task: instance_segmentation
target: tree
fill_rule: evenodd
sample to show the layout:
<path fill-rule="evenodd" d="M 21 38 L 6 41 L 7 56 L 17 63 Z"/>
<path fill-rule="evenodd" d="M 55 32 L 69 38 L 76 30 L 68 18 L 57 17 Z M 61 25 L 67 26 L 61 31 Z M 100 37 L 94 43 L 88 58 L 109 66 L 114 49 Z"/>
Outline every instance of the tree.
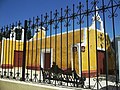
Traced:
<path fill-rule="evenodd" d="M 27 31 L 26 35 L 27 39 L 28 40 L 32 38 L 31 31 L 32 30 L 27 30 Z"/>
<path fill-rule="evenodd" d="M 16 36 L 16 40 L 21 40 L 22 34 L 22 29 L 15 29 Z"/>

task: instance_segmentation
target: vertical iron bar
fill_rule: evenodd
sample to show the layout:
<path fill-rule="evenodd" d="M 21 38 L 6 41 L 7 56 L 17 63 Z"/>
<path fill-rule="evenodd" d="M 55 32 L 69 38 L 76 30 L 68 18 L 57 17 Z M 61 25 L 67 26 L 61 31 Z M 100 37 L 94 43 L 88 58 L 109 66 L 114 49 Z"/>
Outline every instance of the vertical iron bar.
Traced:
<path fill-rule="evenodd" d="M 16 76 L 16 70 L 15 72 L 16 68 L 15 65 L 15 60 L 13 61 L 14 65 L 13 68 L 14 66 L 14 75 L 13 79 L 16 79 L 15 74 Z M 16 35 L 15 38 L 15 44 L 14 55 L 14 59 L 15 57 L 16 45 L 16 36 L 18 35 L 14 34 Z M 16 32 L 17 22 L 16 21 L 15 30 L 15 34 Z"/>
<path fill-rule="evenodd" d="M 45 18 L 46 22 L 45 20 L 45 69 L 46 67 L 46 47 L 47 43 L 46 40 L 47 28 L 47 14 L 46 12 Z"/>
<path fill-rule="evenodd" d="M 6 28 L 6 31 L 4 30 L 5 31 L 5 42 L 6 42 L 6 47 L 5 48 L 6 53 L 5 53 L 5 71 L 4 71 L 4 75 L 6 77 L 6 74 L 7 72 L 6 72 L 6 63 L 7 63 L 6 61 L 7 61 L 7 35 L 6 35 L 7 28 Z M 7 26 L 8 27 L 8 26 Z M 5 28 L 4 29 L 5 29 Z"/>
<path fill-rule="evenodd" d="M 95 35 L 96 47 L 96 58 L 97 70 L 97 90 L 99 89 L 99 79 L 98 76 L 99 78 L 98 71 L 98 57 L 97 44 L 97 23 L 96 19 L 97 21 L 96 15 L 97 17 L 96 12 L 96 5 L 95 3 L 94 8 L 95 12 L 94 10 L 95 18 Z M 96 0 L 93 1 L 96 2 Z"/>
<path fill-rule="evenodd" d="M 18 42 L 17 42 L 17 45 L 18 45 L 17 47 L 18 47 L 18 66 L 17 67 L 18 67 L 18 71 L 17 71 L 17 77 L 19 77 L 20 72 L 19 71 L 21 71 L 19 69 L 20 68 L 20 56 L 19 55 L 20 55 L 20 47 L 21 46 L 20 43 L 22 42 L 20 40 L 21 40 L 21 36 L 18 36 Z M 21 34 L 21 32 L 19 32 L 20 31 L 20 21 L 18 22 L 18 25 L 19 26 L 17 30 L 19 30 L 16 34 L 18 33 L 18 35 L 20 35 Z M 21 30 L 22 30 L 22 29 Z M 19 33 L 20 33 L 20 34 Z M 20 38 L 19 37 L 20 37 Z"/>
<path fill-rule="evenodd" d="M 51 19 L 50 24 L 50 54 L 51 54 L 52 42 L 52 37 L 51 39 L 52 33 L 52 10 L 50 13 L 50 21 Z"/>
<path fill-rule="evenodd" d="M 82 39 L 81 41 L 82 36 L 81 32 L 82 28 L 81 30 L 82 26 L 81 25 L 82 22 L 81 11 L 81 5 L 82 7 L 81 1 L 79 4 L 80 8 L 79 6 L 80 12 L 80 16 L 79 14 L 80 22 L 80 27 L 79 25 L 80 31 L 80 59 L 81 67 L 80 65 L 81 69 L 81 78 L 83 78 L 82 69 L 82 56 L 81 47 Z"/>
<path fill-rule="evenodd" d="M 56 11 L 56 15 L 55 16 L 56 18 L 55 23 L 55 28 L 56 26 L 55 31 L 55 62 L 57 62 L 57 13 L 58 15 L 57 9 Z M 56 84 L 56 79 L 55 81 L 55 86 Z M 57 63 L 57 64 L 58 64 L 59 63 Z"/>
<path fill-rule="evenodd" d="M 7 78 L 9 78 L 9 71 L 10 59 L 10 33 L 11 25 L 10 23 L 8 34 L 9 34 L 8 37 L 9 35 L 9 39 L 8 52 L 8 71 L 7 74 L 8 72 Z"/>
<path fill-rule="evenodd" d="M 17 67 L 18 69 L 17 69 L 17 77 L 19 77 L 19 74 L 20 72 L 19 72 L 19 53 L 20 51 L 19 50 L 20 49 L 20 40 L 19 39 L 17 40 L 17 48 L 18 50 L 15 51 L 18 51 L 17 55 L 18 54 L 18 58 L 17 59 L 18 59 L 17 65 L 18 64 L 18 66 Z M 17 33 L 16 33 L 16 36 L 17 36 Z M 17 29 L 18 30 L 18 29 Z M 19 32 L 18 33 L 19 33 Z M 19 34 L 18 35 L 19 35 Z"/>
<path fill-rule="evenodd" d="M 41 15 L 41 20 L 40 25 L 41 33 L 40 46 L 40 69 L 42 68 L 41 65 L 41 60 L 42 62 L 41 56 L 42 58 L 41 54 L 42 56 L 42 26 L 43 20 L 42 22 L 43 18 L 43 15 Z M 40 71 L 40 75 L 39 80 L 40 78 L 39 82 L 41 82 L 41 78 L 42 80 L 41 75 L 41 71 Z"/>
<path fill-rule="evenodd" d="M 67 49 L 66 47 L 67 53 L 66 51 L 67 55 L 66 59 L 67 61 L 67 71 L 68 69 L 68 28 L 69 24 L 68 17 L 69 10 L 67 5 L 67 23 L 66 21 L 67 25 L 67 38 L 66 36 L 67 41 L 66 39 Z M 67 78 L 68 80 L 68 75 L 67 74 Z M 68 85 L 68 81 L 67 82 L 67 87 Z"/>
<path fill-rule="evenodd" d="M 61 66 L 60 66 L 62 70 L 62 60 L 63 62 L 62 57 L 62 39 L 63 41 L 62 36 L 62 28 L 63 30 L 62 24 L 63 20 L 62 11 L 62 7 L 61 10 L 61 19 L 60 17 L 61 21 L 60 25 L 61 31 Z M 62 75 L 61 76 L 62 78 Z M 61 81 L 61 83 L 62 83 L 62 82 Z"/>
<path fill-rule="evenodd" d="M 27 59 L 27 66 L 29 66 L 29 39 L 27 43 L 28 43 L 28 51 L 27 49 L 28 53 L 27 56 L 28 54 Z M 27 67 L 27 77 L 26 75 L 27 79 L 29 76 L 29 72 L 28 74 L 29 69 Z M 30 30 L 30 29 L 29 28 L 29 30 Z"/>
<path fill-rule="evenodd" d="M 105 46 L 104 44 L 105 48 L 105 54 L 104 52 L 106 66 L 106 90 L 108 90 L 108 61 L 106 55 L 107 55 L 106 48 L 106 28 L 105 23 L 106 25 L 105 16 L 105 9 L 104 0 L 102 0 L 102 7 L 103 15 L 102 13 L 103 17 L 103 21 L 104 31 L 104 40 Z"/>
<path fill-rule="evenodd" d="M 22 81 L 25 81 L 25 73 L 26 61 L 26 39 L 27 27 L 27 20 L 25 20 L 24 23 L 24 41 L 23 52 L 23 56 L 22 69 Z"/>
<path fill-rule="evenodd" d="M 35 83 L 37 79 L 37 65 L 38 59 L 37 61 L 37 56 L 38 48 L 37 50 L 38 46 L 37 43 L 38 45 L 38 27 L 39 29 L 38 25 L 39 17 L 37 15 L 36 22 L 36 50 L 35 63 Z"/>
<path fill-rule="evenodd" d="M 27 48 L 26 46 L 27 50 L 27 53 L 26 57 L 27 55 L 27 61 L 26 59 L 27 63 L 26 67 L 27 71 L 26 76 L 26 81 L 28 77 L 28 71 L 29 59 L 29 42 L 28 38 L 25 39 L 27 39 L 26 44 L 27 42 Z M 30 27 L 28 25 L 28 30 L 30 30 Z M 29 36 L 25 36 L 27 37 Z"/>
<path fill-rule="evenodd" d="M 29 17 L 28 29 L 30 33 L 30 37 L 28 32 L 28 34 L 26 34 L 27 36 L 26 35 L 27 39 L 27 42 L 25 43 L 29 44 L 26 46 L 28 46 L 28 50 L 26 51 L 28 51 L 27 56 L 27 67 L 26 79 L 29 80 L 27 78 L 29 78 L 29 72 L 28 74 L 29 68 L 29 53 L 30 45 L 29 47 L 30 41 L 29 40 L 31 37 L 31 29 L 30 25 L 31 23 L 31 19 Z M 27 32 L 26 31 L 26 33 L 27 33 Z"/>
<path fill-rule="evenodd" d="M 33 72 L 32 74 L 33 64 L 33 51 L 34 39 L 32 39 L 32 51 L 31 60 L 32 58 L 31 63 L 31 77 L 30 81 L 32 81 L 32 76 Z M 33 20 L 32 29 L 33 31 L 32 34 L 34 38 L 34 18 L 33 16 Z"/>
<path fill-rule="evenodd" d="M 112 16 L 112 23 L 113 29 L 112 27 L 113 31 L 113 37 L 114 43 L 113 44 L 115 52 L 115 66 L 116 78 L 116 90 L 118 90 L 118 75 L 117 68 L 116 55 L 116 49 L 115 45 L 116 47 L 115 41 L 116 43 L 115 34 L 115 21 L 114 17 L 115 13 L 114 13 L 113 0 L 111 0 L 112 14 L 111 12 Z"/>
<path fill-rule="evenodd" d="M 52 34 L 52 21 L 53 23 L 52 16 L 52 10 L 50 13 L 50 54 L 52 54 L 51 47 L 52 49 L 52 36 L 51 38 Z M 50 57 L 50 62 L 52 60 Z M 50 78 L 49 81 L 50 83 Z"/>
<path fill-rule="evenodd" d="M 88 9 L 89 11 L 88 4 L 88 0 L 86 1 L 87 5 L 86 4 L 87 8 L 87 14 L 86 12 L 87 16 L 87 37 L 88 49 L 88 71 L 89 83 L 89 90 L 91 88 L 90 85 L 90 53 L 89 42 L 90 44 L 89 40 L 90 42 L 89 37 L 89 13 Z"/>
<path fill-rule="evenodd" d="M 57 41 L 56 43 L 57 39 L 56 40 L 57 36 L 56 33 L 57 35 L 57 28 L 56 23 L 57 25 L 57 19 L 55 21 L 55 62 L 56 64 L 56 60 L 57 54 L 56 55 L 57 52 L 56 47 L 57 49 L 56 45 L 57 47 Z M 57 17 L 56 13 L 57 15 L 57 9 L 55 12 L 55 18 L 57 18 Z M 55 82 L 55 84 L 56 84 L 56 83 Z"/>
<path fill-rule="evenodd" d="M 74 36 L 75 33 L 74 32 L 75 31 L 74 23 L 76 22 L 74 20 L 75 19 L 75 15 L 74 14 L 75 14 L 74 7 L 76 6 L 73 4 L 73 23 L 72 24 L 73 24 L 73 48 L 75 43 L 75 37 Z M 74 53 L 74 50 L 72 50 L 73 51 L 74 70 L 77 71 L 75 70 L 75 53 Z M 74 82 L 76 82 L 74 77 Z M 74 83 L 74 87 L 75 87 L 75 83 Z M 67 42 L 68 43 L 68 41 Z M 67 47 L 68 48 L 68 46 Z M 67 30 L 68 31 L 68 30 Z M 68 33 L 68 32 L 67 32 Z M 68 37 L 67 37 L 68 38 Z M 68 52 L 67 52 L 68 53 Z"/>
<path fill-rule="evenodd" d="M 10 49 L 11 47 L 11 67 L 10 76 L 12 77 L 13 72 L 12 71 L 13 63 L 15 62 L 12 62 L 12 58 L 14 54 L 13 53 L 13 38 L 15 37 L 13 32 L 12 37 L 12 43 Z M 11 31 L 12 29 L 11 33 L 13 31 L 14 27 L 14 22 L 12 25 Z"/>

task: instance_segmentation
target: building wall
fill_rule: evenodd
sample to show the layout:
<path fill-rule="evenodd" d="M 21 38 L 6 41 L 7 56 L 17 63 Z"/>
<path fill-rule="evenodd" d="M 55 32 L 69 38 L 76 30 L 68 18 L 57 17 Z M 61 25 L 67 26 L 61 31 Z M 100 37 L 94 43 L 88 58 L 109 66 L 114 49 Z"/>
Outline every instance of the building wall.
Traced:
<path fill-rule="evenodd" d="M 43 31 L 41 35 L 41 32 L 42 30 L 37 34 L 28 42 L 26 42 L 26 66 L 30 66 L 32 65 L 34 67 L 40 67 L 40 62 L 41 64 L 42 60 L 40 56 L 43 51 L 41 49 L 47 50 L 43 53 L 48 52 L 50 53 L 50 50 L 52 50 L 51 53 L 52 53 L 51 58 L 52 56 L 52 62 L 55 61 L 58 66 L 63 69 L 72 68 L 72 65 L 71 58 L 73 54 L 74 56 L 73 62 L 75 62 L 74 66 L 78 74 L 79 72 L 79 65 L 78 58 L 79 56 L 78 49 L 74 54 L 71 50 L 72 46 L 77 44 L 80 43 L 80 30 L 75 30 L 74 35 L 74 43 L 73 40 L 73 32 L 71 32 L 71 31 L 67 34 L 66 33 L 62 34 L 62 39 L 61 41 L 61 36 L 60 34 L 55 36 L 47 37 L 45 39 L 45 32 Z M 86 51 L 82 52 L 82 68 L 83 72 L 88 72 L 88 61 L 89 60 L 90 60 L 90 70 L 96 72 L 96 59 L 97 61 L 96 55 L 97 51 L 96 50 L 96 46 L 97 44 L 97 49 L 100 50 L 105 51 L 105 44 L 104 37 L 104 33 L 100 31 L 97 31 L 97 35 L 94 33 L 96 33 L 95 30 L 91 29 L 89 31 L 86 29 L 82 29 L 81 32 L 82 37 L 81 40 L 82 44 L 85 46 L 85 50 Z M 3 57 L 4 56 L 2 64 L 12 64 L 13 66 L 14 56 L 14 50 L 19 51 L 23 51 L 23 42 L 17 42 L 13 41 L 3 40 L 4 41 L 4 45 L 3 49 L 4 53 Z M 114 67 L 112 63 L 114 63 L 114 61 L 113 56 L 114 58 L 113 50 L 112 52 L 110 45 L 111 47 L 110 41 L 108 36 L 107 34 L 106 41 L 106 51 L 107 51 L 113 54 L 109 57 L 108 55 L 109 65 L 109 69 L 113 69 Z M 88 51 L 88 37 L 87 39 L 88 34 L 89 32 L 89 52 Z M 68 43 L 67 40 L 67 36 L 68 34 Z M 88 60 L 88 56 L 88 52 L 89 54 L 89 59 Z M 38 40 L 37 38 L 38 36 Z M 97 39 L 97 43 L 96 41 Z M 47 51 L 48 49 L 49 51 Z M 62 56 L 61 54 L 62 52 Z M 41 63 L 40 61 L 41 59 Z M 68 63 L 67 61 L 68 59 Z M 61 43 L 62 41 L 62 44 Z M 62 49 L 61 47 L 62 46 Z"/>
<path fill-rule="evenodd" d="M 68 43 L 67 40 L 67 34 L 62 34 L 62 41 L 61 39 L 61 35 L 54 36 L 50 37 L 47 37 L 46 40 L 43 36 L 42 40 L 34 40 L 34 42 L 29 42 L 29 49 L 28 46 L 28 42 L 27 45 L 27 55 L 26 59 L 27 59 L 29 55 L 29 60 L 31 62 L 27 62 L 30 64 L 28 64 L 30 67 L 31 63 L 33 63 L 32 65 L 35 66 L 35 64 L 38 66 L 41 66 L 39 65 L 40 61 L 40 51 L 41 53 L 40 49 L 49 49 L 51 48 L 53 52 L 53 60 L 51 61 L 56 61 L 57 64 L 60 68 L 62 63 L 62 68 L 65 69 L 67 69 L 67 57 L 68 59 L 68 68 L 71 68 L 71 48 L 73 44 L 73 33 L 71 32 L 69 33 L 68 34 Z M 80 36 L 79 38 L 80 33 L 79 29 L 78 31 L 74 32 L 74 44 L 76 44 L 80 42 Z M 61 40 L 62 42 L 62 50 L 61 47 Z M 81 36 L 82 38 L 82 43 L 83 41 L 83 36 Z M 77 60 L 75 66 L 77 66 L 78 62 L 77 64 Z M 68 58 L 67 55 L 67 49 L 68 51 Z M 84 33 L 83 29 L 81 32 Z M 67 42 L 68 44 L 68 49 L 67 46 Z M 61 54 L 61 50 L 62 52 L 62 57 Z M 34 63 L 32 62 L 36 62 L 37 63 Z M 78 58 L 78 57 L 79 56 L 75 57 Z M 31 47 L 33 46 L 34 48 Z M 37 51 L 37 56 L 36 54 Z M 55 39 L 56 37 L 56 41 Z M 42 45 L 41 43 L 42 41 Z M 51 46 L 50 44 L 51 42 Z M 76 53 L 78 53 L 77 51 Z M 76 37 L 77 36 L 79 37 Z M 28 53 L 29 51 L 29 54 Z"/>
<path fill-rule="evenodd" d="M 67 59 L 68 61 L 68 68 L 71 68 L 72 64 L 71 66 L 71 56 L 73 53 L 72 51 L 71 53 L 71 48 L 73 44 L 73 32 L 69 33 L 68 34 L 68 49 L 67 48 L 67 44 L 66 40 L 67 38 L 67 34 L 63 34 L 62 37 L 62 50 L 61 47 L 61 35 L 56 36 L 48 37 L 46 39 L 43 37 L 41 42 L 40 40 L 36 42 L 35 40 L 33 43 L 33 53 L 31 52 L 32 50 L 32 42 L 29 42 L 29 46 L 30 46 L 29 50 L 26 52 L 29 52 L 29 64 L 27 65 L 31 65 L 32 61 L 33 62 L 37 62 L 32 64 L 34 67 L 35 65 L 39 67 L 40 65 L 39 66 L 40 60 L 40 52 L 43 52 L 39 50 L 41 49 L 39 48 L 46 49 L 50 49 L 50 47 L 53 51 L 53 61 L 56 61 L 57 64 L 60 68 L 62 65 L 62 69 L 66 69 L 67 67 Z M 87 39 L 88 41 L 87 37 L 85 42 L 85 40 L 83 40 L 85 36 L 84 37 L 84 33 L 82 33 L 82 42 L 86 43 L 85 48 L 85 52 L 82 52 L 82 70 L 86 72 L 88 71 L 88 52 L 89 54 L 90 66 L 90 70 L 92 71 L 96 71 L 96 52 L 97 54 L 96 49 L 96 37 L 97 39 L 97 49 L 100 50 L 105 51 L 105 46 L 104 33 L 100 31 L 97 32 L 97 35 L 95 35 L 95 30 L 92 30 L 92 28 L 89 32 L 89 52 L 88 51 L 88 46 Z M 80 39 L 79 36 L 80 32 L 79 30 L 74 32 L 74 44 L 80 43 Z M 78 68 L 78 51 L 74 53 L 75 57 L 74 55 L 75 68 L 77 72 L 79 71 Z M 110 46 L 110 41 L 108 36 L 107 34 L 106 40 L 107 44 L 106 42 L 106 51 Z M 113 63 L 113 54 L 112 55 L 108 60 Z M 109 64 L 109 68 L 112 69 L 113 69 L 113 65 Z M 112 50 L 107 51 L 110 52 L 112 53 Z M 50 37 L 51 39 L 51 46 L 50 43 Z M 32 56 L 33 58 L 31 58 L 31 56 L 32 54 L 34 56 Z M 39 45 L 41 45 L 40 43 L 42 42 L 42 46 Z M 62 58 L 61 55 L 61 50 L 62 52 Z M 67 55 L 67 50 L 68 50 L 68 54 Z M 28 58 L 28 54 L 27 57 L 25 58 Z M 84 31 L 83 29 L 82 32 Z M 36 45 L 37 42 L 37 47 Z M 85 32 L 87 33 L 87 31 Z M 85 34 L 87 35 L 88 35 L 88 34 Z M 55 39 L 56 37 L 56 41 Z M 46 40 L 46 44 L 45 42 Z M 56 47 L 55 45 L 56 43 Z M 37 51 L 37 55 L 36 54 Z M 33 61 L 31 60 L 33 59 Z M 76 37 L 77 36 L 79 37 Z M 37 60 L 36 58 L 37 57 Z"/>
<path fill-rule="evenodd" d="M 2 47 L 3 51 L 1 54 L 1 58 L 2 64 L 9 64 L 13 66 L 14 62 L 14 53 L 15 49 L 17 51 L 23 51 L 23 42 L 15 41 L 3 39 L 3 41 L 2 42 L 4 47 L 3 48 Z"/>

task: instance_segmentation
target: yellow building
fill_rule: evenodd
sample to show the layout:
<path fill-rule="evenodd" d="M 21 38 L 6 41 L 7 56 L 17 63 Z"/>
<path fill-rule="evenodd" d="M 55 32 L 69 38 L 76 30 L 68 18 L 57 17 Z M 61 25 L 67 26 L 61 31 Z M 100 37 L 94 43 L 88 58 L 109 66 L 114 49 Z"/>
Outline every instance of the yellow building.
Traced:
<path fill-rule="evenodd" d="M 106 32 L 106 40 L 107 41 L 105 41 L 104 33 L 103 23 L 99 15 L 96 16 L 97 20 L 100 24 L 100 31 L 99 29 L 95 29 L 95 16 L 91 19 L 93 19 L 92 24 L 89 28 L 75 29 L 74 32 L 71 30 L 67 33 L 68 32 L 63 32 L 61 36 L 61 34 L 58 34 L 50 36 L 46 36 L 45 33 L 46 33 L 45 30 L 42 30 L 38 29 L 39 32 L 35 33 L 35 35 L 30 40 L 26 42 L 26 68 L 30 69 L 34 69 L 38 70 L 41 67 L 45 69 L 51 67 L 53 62 L 56 62 L 57 65 L 64 70 L 69 69 L 75 69 L 78 74 L 80 75 L 81 73 L 81 67 L 83 75 L 87 77 L 88 75 L 88 69 L 90 68 L 91 77 L 96 75 L 97 65 L 97 59 L 98 61 L 98 72 L 99 74 L 103 74 L 105 73 L 106 63 L 105 65 L 106 59 L 105 61 L 106 57 L 108 62 L 108 67 L 109 73 L 113 71 L 114 69 L 114 54 L 108 34 Z M 1 65 L 6 65 L 7 69 L 9 67 L 22 67 L 23 46 L 24 32 L 23 28 L 22 30 L 22 39 L 20 40 L 15 40 L 15 36 L 16 36 L 15 32 L 15 28 L 14 28 L 10 35 L 10 39 L 7 39 L 3 38 L 2 43 L 1 61 Z M 105 49 L 107 54 L 105 59 Z M 89 35 L 89 43 L 88 40 L 88 33 Z M 106 42 L 106 48 L 105 47 L 105 43 Z M 12 36 L 12 35 L 14 35 L 13 39 Z M 81 35 L 80 37 L 80 33 L 81 31 Z M 73 41 L 73 37 L 74 35 L 74 39 Z M 88 65 L 88 61 L 90 62 Z M 68 39 L 68 43 L 67 40 L 67 38 Z M 88 57 L 89 54 L 89 59 Z M 81 37 L 81 41 L 80 39 Z M 96 41 L 97 39 L 97 43 Z M 88 47 L 89 45 L 89 49 Z"/>

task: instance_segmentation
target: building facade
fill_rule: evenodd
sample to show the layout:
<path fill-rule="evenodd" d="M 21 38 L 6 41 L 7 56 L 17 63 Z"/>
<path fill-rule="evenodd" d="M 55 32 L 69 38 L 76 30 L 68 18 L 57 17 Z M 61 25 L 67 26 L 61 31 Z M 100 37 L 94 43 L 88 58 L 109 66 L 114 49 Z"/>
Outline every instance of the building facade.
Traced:
<path fill-rule="evenodd" d="M 38 70 L 42 67 L 43 69 L 47 69 L 51 67 L 53 62 L 57 62 L 56 63 L 60 69 L 66 70 L 70 69 L 71 70 L 76 70 L 77 74 L 81 75 L 81 71 L 84 76 L 88 77 L 88 73 L 90 69 L 90 76 L 96 76 L 97 70 L 97 60 L 98 62 L 98 73 L 101 74 L 105 74 L 106 72 L 106 65 L 105 63 L 107 60 L 108 64 L 108 69 L 109 73 L 114 71 L 114 51 L 111 46 L 111 42 L 107 33 L 104 33 L 103 22 L 98 14 L 95 21 L 95 18 L 96 14 L 92 19 L 92 23 L 90 27 L 86 28 L 71 30 L 67 33 L 68 32 L 64 32 L 61 34 L 57 33 L 59 34 L 48 36 L 46 36 L 46 31 L 44 30 L 38 29 L 38 31 L 30 40 L 26 41 L 26 69 Z M 15 29 L 18 27 L 14 28 L 10 35 L 10 39 L 3 38 L 2 41 L 1 60 L 1 66 L 5 68 L 11 68 L 18 67 L 22 67 L 23 51 L 24 29 L 22 29 L 21 40 L 16 40 L 16 36 Z M 100 26 L 100 29 L 95 28 L 95 25 L 96 21 L 99 22 Z M 89 34 L 89 38 L 88 36 Z"/>

